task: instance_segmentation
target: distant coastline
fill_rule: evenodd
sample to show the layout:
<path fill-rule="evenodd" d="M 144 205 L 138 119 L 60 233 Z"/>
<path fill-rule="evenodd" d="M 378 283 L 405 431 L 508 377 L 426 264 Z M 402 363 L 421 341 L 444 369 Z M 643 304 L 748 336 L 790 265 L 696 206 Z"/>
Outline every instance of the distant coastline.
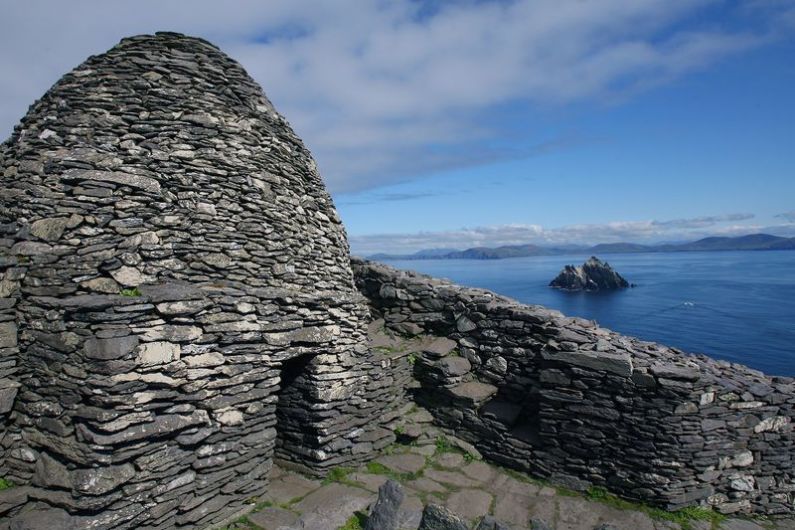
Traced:
<path fill-rule="evenodd" d="M 367 259 L 378 260 L 417 260 L 440 259 L 472 259 L 489 260 L 536 256 L 546 256 L 576 254 L 614 254 L 701 251 L 747 251 L 774 250 L 795 250 L 795 239 L 765 234 L 753 234 L 739 237 L 708 237 L 696 241 L 683 243 L 648 245 L 632 243 L 610 243 L 591 246 L 543 246 L 531 244 L 501 246 L 497 247 L 475 247 L 463 250 L 447 249 L 428 249 L 405 255 L 382 253 L 370 255 Z"/>

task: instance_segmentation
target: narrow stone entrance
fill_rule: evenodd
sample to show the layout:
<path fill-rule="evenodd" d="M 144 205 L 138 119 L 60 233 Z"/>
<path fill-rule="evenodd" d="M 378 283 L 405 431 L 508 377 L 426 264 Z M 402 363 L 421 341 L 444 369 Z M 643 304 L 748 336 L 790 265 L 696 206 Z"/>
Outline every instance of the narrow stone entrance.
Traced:
<path fill-rule="evenodd" d="M 274 460 L 284 467 L 303 468 L 312 459 L 311 448 L 317 446 L 317 440 L 313 440 L 313 434 L 311 430 L 312 419 L 306 407 L 314 401 L 308 396 L 312 389 L 312 384 L 308 377 L 313 356 L 309 354 L 304 354 L 284 361 L 282 366 L 280 388 L 277 395 L 276 422 L 277 438 Z"/>

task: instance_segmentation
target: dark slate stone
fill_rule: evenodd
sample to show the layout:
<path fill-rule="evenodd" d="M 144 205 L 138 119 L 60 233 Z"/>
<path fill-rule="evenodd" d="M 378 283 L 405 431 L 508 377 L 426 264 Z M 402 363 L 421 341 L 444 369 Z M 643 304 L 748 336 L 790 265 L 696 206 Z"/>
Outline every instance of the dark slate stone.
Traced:
<path fill-rule="evenodd" d="M 530 521 L 530 530 L 553 530 L 551 526 L 543 519 L 537 518 L 532 518 Z"/>
<path fill-rule="evenodd" d="M 404 497 L 403 487 L 395 481 L 390 479 L 379 487 L 378 498 L 371 510 L 365 525 L 365 530 L 397 530 L 399 522 L 399 510 Z"/>
<path fill-rule="evenodd" d="M 46 509 L 27 512 L 19 515 L 13 518 L 9 521 L 9 529 L 12 530 L 79 530 L 78 521 L 62 509 Z"/>
<path fill-rule="evenodd" d="M 441 506 L 430 504 L 424 508 L 421 521 L 418 530 L 468 530 L 468 525 L 460 518 L 445 508 Z"/>
<path fill-rule="evenodd" d="M 93 337 L 86 340 L 83 348 L 85 356 L 91 359 L 102 360 L 114 360 L 123 358 L 132 352 L 139 344 L 138 336 L 132 335 L 122 337 L 99 339 Z"/>
<path fill-rule="evenodd" d="M 475 530 L 511 530 L 510 526 L 496 519 L 490 515 L 486 515 L 480 522 Z"/>

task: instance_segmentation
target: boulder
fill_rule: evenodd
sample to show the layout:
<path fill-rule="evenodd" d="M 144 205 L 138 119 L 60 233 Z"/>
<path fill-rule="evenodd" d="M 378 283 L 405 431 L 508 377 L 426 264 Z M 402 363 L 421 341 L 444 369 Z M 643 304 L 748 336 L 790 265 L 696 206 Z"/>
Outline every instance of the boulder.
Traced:
<path fill-rule="evenodd" d="M 404 492 L 400 484 L 395 481 L 390 479 L 380 486 L 378 493 L 378 498 L 372 509 L 365 525 L 364 530 L 397 530 L 399 521 L 399 510 L 404 498 Z"/>
<path fill-rule="evenodd" d="M 468 530 L 467 524 L 459 517 L 444 507 L 432 504 L 428 504 L 423 511 L 421 522 L 418 530 Z"/>

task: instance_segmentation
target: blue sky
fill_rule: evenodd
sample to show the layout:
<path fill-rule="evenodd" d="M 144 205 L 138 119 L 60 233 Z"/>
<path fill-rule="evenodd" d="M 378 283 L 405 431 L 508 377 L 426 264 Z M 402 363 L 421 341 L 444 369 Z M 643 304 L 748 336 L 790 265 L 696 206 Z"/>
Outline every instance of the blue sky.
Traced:
<path fill-rule="evenodd" d="M 98 0 L 2 2 L 0 69 L 0 133 L 6 135 L 34 99 L 89 54 L 102 52 L 126 35 L 170 29 L 209 38 L 244 65 L 311 148 L 347 227 L 354 253 L 407 252 L 423 248 L 528 243 L 555 244 L 619 241 L 675 241 L 715 234 L 772 233 L 795 236 L 795 0 L 646 0 L 554 1 L 550 0 L 418 2 L 406 1 L 239 1 L 231 4 L 203 0 L 114 4 Z"/>

